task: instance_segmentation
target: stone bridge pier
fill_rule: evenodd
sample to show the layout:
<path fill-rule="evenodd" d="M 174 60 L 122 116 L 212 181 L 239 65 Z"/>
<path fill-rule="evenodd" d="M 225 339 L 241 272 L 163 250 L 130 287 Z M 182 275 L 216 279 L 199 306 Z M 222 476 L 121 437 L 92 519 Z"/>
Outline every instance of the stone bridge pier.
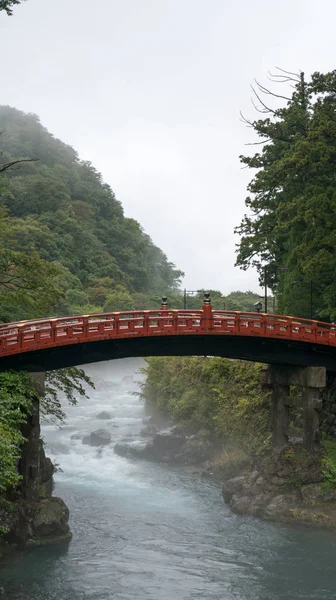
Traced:
<path fill-rule="evenodd" d="M 320 413 L 322 406 L 321 391 L 326 387 L 326 369 L 323 367 L 305 367 L 271 366 L 268 373 L 268 384 L 272 390 L 272 444 L 274 449 L 279 449 L 288 443 L 289 433 L 289 412 L 290 408 L 303 407 L 303 445 L 309 451 L 313 451 L 318 448 L 320 441 Z M 296 397 L 290 395 L 290 386 L 296 386 L 302 389 L 302 395 Z"/>

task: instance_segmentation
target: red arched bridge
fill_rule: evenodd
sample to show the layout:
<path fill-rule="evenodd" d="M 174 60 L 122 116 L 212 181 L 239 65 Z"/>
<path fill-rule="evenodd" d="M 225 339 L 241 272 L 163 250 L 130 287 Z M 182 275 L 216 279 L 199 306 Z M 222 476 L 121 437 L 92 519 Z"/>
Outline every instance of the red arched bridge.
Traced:
<path fill-rule="evenodd" d="M 201 310 L 169 310 L 164 302 L 159 310 L 120 312 L 45 319 L 4 324 L 0 326 L 0 371 L 9 370 L 43 371 L 124 357 L 202 355 L 236 358 L 273 364 L 308 366 L 324 366 L 329 370 L 336 371 L 336 326 L 332 324 L 280 315 L 213 310 L 207 297 Z"/>

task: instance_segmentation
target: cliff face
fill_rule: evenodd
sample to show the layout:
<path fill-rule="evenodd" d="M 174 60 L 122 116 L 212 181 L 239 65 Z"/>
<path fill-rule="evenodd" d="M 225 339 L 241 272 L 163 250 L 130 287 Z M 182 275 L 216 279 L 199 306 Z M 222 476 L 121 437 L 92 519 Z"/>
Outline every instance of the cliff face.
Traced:
<path fill-rule="evenodd" d="M 53 488 L 53 474 L 55 469 L 50 459 L 46 457 L 40 435 L 39 402 L 39 396 L 37 395 L 32 404 L 32 410 L 25 423 L 21 425 L 22 434 L 26 440 L 22 448 L 21 458 L 17 466 L 22 478 L 20 486 L 0 499 L 0 526 L 5 533 L 0 536 L 0 555 L 12 549 L 18 549 L 56 543 L 71 540 L 71 535 L 68 523 L 69 517 L 69 511 L 63 500 L 52 496 Z M 44 393 L 44 374 L 34 374 L 38 394 Z"/>
<path fill-rule="evenodd" d="M 247 514 L 269 520 L 292 523 L 297 522 L 305 524 L 334 528 L 336 527 L 336 488 L 327 486 L 323 479 L 323 453 L 321 449 L 313 454 L 308 452 L 300 445 L 288 445 L 276 453 L 271 453 L 256 465 L 253 471 L 248 472 L 224 482 L 223 489 L 223 496 L 226 503 L 238 514 Z"/>
<path fill-rule="evenodd" d="M 34 489 L 39 491 L 38 497 L 30 498 L 30 489 L 26 495 L 22 489 L 16 497 L 11 499 L 11 507 L 0 509 L 0 524 L 9 530 L 0 540 L 0 554 L 10 550 L 52 544 L 70 540 L 72 536 L 68 525 L 69 511 L 63 500 L 52 496 L 54 467 L 50 459 L 45 456 L 42 444 L 38 440 L 38 447 L 39 468 L 35 483 Z"/>

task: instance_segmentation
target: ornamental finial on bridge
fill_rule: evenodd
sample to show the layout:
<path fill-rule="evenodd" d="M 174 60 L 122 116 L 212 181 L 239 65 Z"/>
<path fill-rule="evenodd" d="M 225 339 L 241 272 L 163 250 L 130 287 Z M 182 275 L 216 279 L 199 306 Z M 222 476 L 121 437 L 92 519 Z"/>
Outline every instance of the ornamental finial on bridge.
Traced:
<path fill-rule="evenodd" d="M 204 293 L 204 298 L 202 310 L 201 328 L 207 330 L 212 329 L 213 325 L 213 319 L 211 302 L 210 298 L 210 294 L 211 293 L 208 292 Z"/>
<path fill-rule="evenodd" d="M 161 310 L 167 310 L 168 308 L 167 301 L 167 297 L 162 297 Z"/>

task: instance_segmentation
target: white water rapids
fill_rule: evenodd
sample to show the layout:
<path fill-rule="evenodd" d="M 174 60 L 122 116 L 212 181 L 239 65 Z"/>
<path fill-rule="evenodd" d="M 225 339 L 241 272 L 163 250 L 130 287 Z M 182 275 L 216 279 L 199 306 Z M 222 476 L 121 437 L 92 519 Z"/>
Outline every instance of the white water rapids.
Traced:
<path fill-rule="evenodd" d="M 138 444 L 140 431 L 144 426 L 144 408 L 136 395 L 139 368 L 143 365 L 143 360 L 127 359 L 84 367 L 96 384 L 96 390 L 90 392 L 90 399 L 81 401 L 77 407 L 67 407 L 67 425 L 60 429 L 51 425 L 42 427 L 47 453 L 63 470 L 56 475 L 56 494 L 63 498 L 70 508 L 73 539 L 69 545 L 43 548 L 17 555 L 7 560 L 0 570 L 0 583 L 5 589 L 7 599 L 46 600 L 230 600 L 334 600 L 336 596 L 336 572 L 334 566 L 336 539 L 333 534 L 301 528 L 277 526 L 247 517 L 236 517 L 223 502 L 220 487 L 182 469 L 143 461 L 134 461 L 117 456 L 113 450 L 114 443 L 123 438 Z M 102 427 L 108 429 L 112 437 L 112 445 L 103 448 L 101 455 L 97 448 L 83 445 L 81 439 L 71 438 L 77 434 L 84 434 Z M 101 411 L 109 412 L 112 419 L 103 421 L 96 418 Z"/>

